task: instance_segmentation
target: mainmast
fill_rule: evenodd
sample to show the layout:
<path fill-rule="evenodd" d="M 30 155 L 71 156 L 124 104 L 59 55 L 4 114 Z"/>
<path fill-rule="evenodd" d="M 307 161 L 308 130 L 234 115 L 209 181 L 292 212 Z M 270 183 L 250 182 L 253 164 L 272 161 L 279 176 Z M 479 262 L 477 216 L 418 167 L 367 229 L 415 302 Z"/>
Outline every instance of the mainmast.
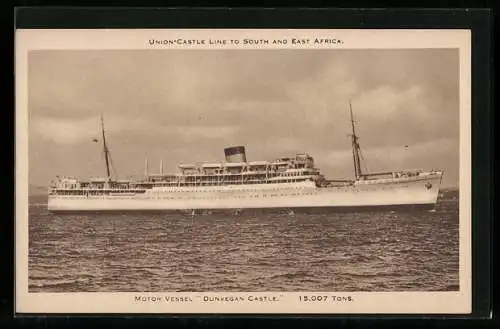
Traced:
<path fill-rule="evenodd" d="M 106 171 L 106 176 L 108 179 L 108 181 L 110 177 L 109 158 L 109 151 L 106 144 L 105 133 L 103 117 L 103 115 L 101 112 L 101 125 L 102 131 L 103 145 L 103 149 L 105 157 Z"/>
<path fill-rule="evenodd" d="M 362 175 L 360 160 L 359 151 L 360 153 L 360 146 L 358 140 L 358 138 L 356 134 L 355 129 L 353 114 L 351 101 L 349 101 L 350 111 L 350 117 L 352 128 L 352 136 L 351 134 L 352 141 L 352 145 L 353 157 L 355 176 L 356 180 L 358 180 Z"/>

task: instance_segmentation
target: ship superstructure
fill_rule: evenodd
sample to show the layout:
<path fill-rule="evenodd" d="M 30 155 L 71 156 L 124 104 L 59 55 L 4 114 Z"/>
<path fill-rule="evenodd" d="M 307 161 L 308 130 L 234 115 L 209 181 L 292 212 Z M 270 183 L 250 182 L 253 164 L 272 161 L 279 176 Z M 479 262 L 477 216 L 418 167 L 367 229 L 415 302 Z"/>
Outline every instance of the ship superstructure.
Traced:
<path fill-rule="evenodd" d="M 147 159 L 144 179 L 126 180 L 112 179 L 110 173 L 110 154 L 106 141 L 103 118 L 101 116 L 101 130 L 106 169 L 106 176 L 83 181 L 77 178 L 67 177 L 59 178 L 49 185 L 48 210 L 53 211 L 174 210 L 220 209 L 323 207 L 350 207 L 404 205 L 423 205 L 436 203 L 443 174 L 441 170 L 415 170 L 374 173 L 364 173 L 361 168 L 359 140 L 355 130 L 355 121 L 350 107 L 352 131 L 351 138 L 354 169 L 354 179 L 329 180 L 315 167 L 314 158 L 308 154 L 296 154 L 292 156 L 278 158 L 272 161 L 247 161 L 245 146 L 232 146 L 224 149 L 225 160 L 219 162 L 188 164 L 179 164 L 177 173 L 171 174 L 163 174 L 163 161 L 160 165 L 160 172 L 156 174 L 149 173 Z"/>

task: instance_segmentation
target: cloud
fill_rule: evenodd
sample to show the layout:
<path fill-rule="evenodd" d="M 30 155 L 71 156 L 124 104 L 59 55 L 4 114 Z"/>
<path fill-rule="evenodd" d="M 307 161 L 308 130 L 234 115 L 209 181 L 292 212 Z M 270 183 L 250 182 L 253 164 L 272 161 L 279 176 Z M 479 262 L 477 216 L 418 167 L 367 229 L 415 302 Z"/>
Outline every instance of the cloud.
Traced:
<path fill-rule="evenodd" d="M 425 101 L 422 96 L 422 87 L 417 85 L 410 86 L 404 89 L 397 86 L 392 86 L 384 85 L 362 93 L 352 101 L 356 112 L 361 112 L 372 120 L 375 119 L 380 120 L 393 119 L 395 116 L 404 115 L 409 118 L 420 117 L 427 117 L 428 113 L 426 112 Z"/>
<path fill-rule="evenodd" d="M 167 132 L 167 134 L 172 135 L 172 137 L 180 137 L 185 140 L 193 140 L 197 141 L 201 139 L 209 139 L 226 138 L 231 136 L 237 133 L 239 127 L 229 126 L 179 126 L 174 129 Z"/>
<path fill-rule="evenodd" d="M 447 159 L 450 155 L 456 152 L 458 145 L 458 141 L 448 138 L 440 138 L 440 139 L 407 145 L 404 144 L 372 148 L 363 152 L 368 169 L 372 168 L 376 170 L 390 170 L 394 167 L 394 170 L 411 169 L 438 169 L 438 167 L 448 166 L 446 160 L 458 160 L 456 159 Z"/>
<path fill-rule="evenodd" d="M 172 161 L 220 160 L 223 147 L 235 144 L 247 146 L 248 158 L 253 160 L 268 159 L 297 151 L 318 154 L 317 159 L 328 170 L 333 170 L 332 164 L 339 164 L 347 174 L 351 172 L 349 104 L 351 99 L 361 145 L 370 166 L 382 167 L 384 156 L 398 166 L 411 166 L 422 157 L 431 165 L 446 145 L 435 141 L 443 140 L 458 141 L 458 56 L 455 50 L 225 50 L 210 51 L 156 50 L 84 51 L 36 51 L 29 54 L 29 76 L 30 146 L 46 154 L 48 148 L 69 150 L 65 146 L 82 148 L 99 133 L 99 114 L 104 113 L 106 128 L 114 155 L 126 173 L 141 165 L 145 154 L 158 157 L 169 153 Z M 414 146 L 427 143 L 427 149 L 413 158 L 399 149 L 401 145 L 409 145 L 415 153 L 421 151 Z M 52 164 L 44 163 L 44 157 L 37 157 L 37 173 L 50 172 Z M 449 162 L 456 166 L 458 147 L 453 145 Z M 95 145 L 90 145 L 87 153 L 95 152 Z M 136 162 L 130 159 L 132 154 L 141 158 Z M 345 162 L 349 163 L 345 168 L 340 165 Z"/>
<path fill-rule="evenodd" d="M 232 126 L 213 126 L 193 125 L 169 127 L 152 121 L 141 118 L 135 118 L 111 116 L 105 122 L 105 130 L 109 138 L 110 135 L 119 140 L 120 136 L 139 133 L 143 135 L 150 136 L 161 139 L 167 137 L 179 140 L 192 140 L 222 138 L 226 138 L 235 134 L 239 128 Z M 70 145 L 92 140 L 95 138 L 101 139 L 101 127 L 99 117 L 94 117 L 75 120 L 60 118 L 41 117 L 31 121 L 32 133 L 41 138 L 57 144 Z"/>
<path fill-rule="evenodd" d="M 98 125 L 98 121 L 91 119 L 76 120 L 47 118 L 43 117 L 31 122 L 32 132 L 43 139 L 49 140 L 57 144 L 75 144 L 86 140 L 91 141 L 92 138 L 100 138 Z"/>

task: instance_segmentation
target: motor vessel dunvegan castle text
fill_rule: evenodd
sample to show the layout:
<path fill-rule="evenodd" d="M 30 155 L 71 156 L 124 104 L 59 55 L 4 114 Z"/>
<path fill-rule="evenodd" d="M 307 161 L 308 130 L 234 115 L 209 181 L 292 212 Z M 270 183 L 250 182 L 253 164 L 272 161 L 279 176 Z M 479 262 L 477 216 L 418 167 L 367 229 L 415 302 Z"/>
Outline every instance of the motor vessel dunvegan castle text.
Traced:
<path fill-rule="evenodd" d="M 83 180 L 73 177 L 59 177 L 50 183 L 48 194 L 48 210 L 53 212 L 76 211 L 103 211 L 166 210 L 201 211 L 219 209 L 228 209 L 239 211 L 244 209 L 279 208 L 293 209 L 304 208 L 339 207 L 362 207 L 412 205 L 431 205 L 436 203 L 443 175 L 442 170 L 410 170 L 370 173 L 362 172 L 360 157 L 360 147 L 351 108 L 350 115 L 352 129 L 351 138 L 354 173 L 353 179 L 327 179 L 315 165 L 314 158 L 308 154 L 298 154 L 269 161 L 248 161 L 244 146 L 231 146 L 224 149 L 225 161 L 197 164 L 179 164 L 177 173 L 164 175 L 162 165 L 158 174 L 150 174 L 146 168 L 145 178 L 134 180 L 113 179 L 110 174 L 110 153 L 107 145 L 103 118 L 101 114 L 101 131 L 106 173 L 104 177 Z"/>

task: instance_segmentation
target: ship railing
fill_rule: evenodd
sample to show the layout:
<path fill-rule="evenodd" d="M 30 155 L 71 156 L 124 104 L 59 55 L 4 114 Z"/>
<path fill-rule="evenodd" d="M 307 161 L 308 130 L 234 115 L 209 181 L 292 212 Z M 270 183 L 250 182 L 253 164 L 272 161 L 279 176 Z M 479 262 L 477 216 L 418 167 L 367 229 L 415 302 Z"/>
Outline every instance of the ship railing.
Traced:
<path fill-rule="evenodd" d="M 338 187 L 347 186 L 351 186 L 355 184 L 355 182 L 351 180 L 346 180 L 348 181 L 334 181 L 320 182 L 319 181 L 317 185 L 320 187 Z"/>
<path fill-rule="evenodd" d="M 266 174 L 266 173 L 270 174 L 275 173 L 284 172 L 288 170 L 314 170 L 314 168 L 284 168 L 274 169 L 270 168 L 261 170 L 253 170 L 248 167 L 241 169 L 235 172 L 228 171 L 220 172 L 211 172 L 203 171 L 189 172 L 183 171 L 185 172 L 178 173 L 174 176 L 163 176 L 157 175 L 154 177 L 163 177 L 161 178 L 167 177 L 171 178 L 188 177 L 197 177 L 218 176 L 224 176 L 239 175 L 246 174 L 244 175 L 257 174 Z M 234 168 L 240 168 L 238 167 L 231 167 Z"/>
<path fill-rule="evenodd" d="M 289 183 L 294 183 L 312 181 L 314 178 L 306 176 L 301 176 L 300 178 L 286 177 L 288 178 L 283 177 L 278 179 L 263 179 L 231 180 L 209 181 L 194 180 L 196 181 L 182 181 L 177 183 L 169 184 L 160 184 L 154 186 L 156 187 L 192 187 L 215 186 L 240 185 L 253 184 L 251 185 L 260 184 L 266 184 Z"/>
<path fill-rule="evenodd" d="M 288 168 L 284 171 L 287 172 L 299 172 L 308 171 L 312 171 L 312 168 L 308 168 L 304 167 L 305 168 Z"/>
<path fill-rule="evenodd" d="M 223 164 L 221 163 L 205 163 L 200 165 L 201 168 L 213 168 L 217 169 L 218 168 L 222 168 L 223 166 Z"/>
<path fill-rule="evenodd" d="M 266 172 L 267 171 L 242 171 L 238 172 L 234 172 L 234 173 L 229 172 L 219 173 L 209 174 L 205 173 L 193 174 L 182 174 L 176 178 L 183 177 L 187 177 L 191 178 L 194 177 L 198 178 L 215 177 L 237 176 L 246 175 L 263 175 L 267 173 L 269 174 L 273 174 L 275 172 L 270 171 Z"/>
<path fill-rule="evenodd" d="M 383 176 L 394 178 L 398 178 L 408 176 L 419 176 L 424 171 L 420 170 L 398 170 L 400 171 L 381 172 L 365 173 L 360 176 L 360 180 L 365 180 L 373 178 L 375 178 Z"/>
<path fill-rule="evenodd" d="M 324 180 L 325 182 L 332 183 L 336 183 L 349 182 L 353 182 L 353 180 L 345 179 L 327 179 L 329 180 Z"/>
<path fill-rule="evenodd" d="M 253 162 L 248 162 L 247 165 L 251 167 L 264 167 L 270 165 L 271 163 L 267 161 L 251 161 Z"/>

